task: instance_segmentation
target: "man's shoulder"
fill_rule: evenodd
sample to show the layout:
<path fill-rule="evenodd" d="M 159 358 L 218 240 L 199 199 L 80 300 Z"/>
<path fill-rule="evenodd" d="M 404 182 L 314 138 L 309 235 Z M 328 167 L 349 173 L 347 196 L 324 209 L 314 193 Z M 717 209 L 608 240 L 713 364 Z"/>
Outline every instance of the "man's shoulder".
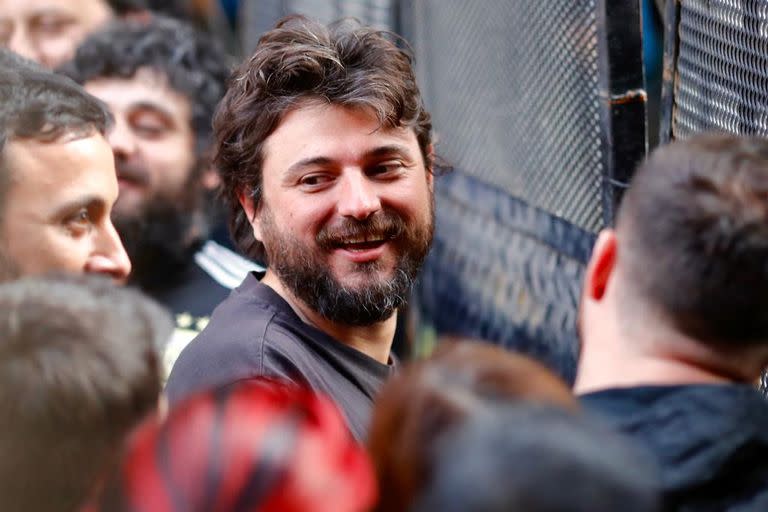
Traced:
<path fill-rule="evenodd" d="M 235 381 L 260 376 L 285 377 L 284 361 L 291 358 L 282 356 L 301 347 L 300 336 L 291 328 L 290 319 L 275 303 L 265 298 L 255 277 L 251 275 L 223 302 L 217 307 L 205 329 L 183 349 L 174 364 L 168 382 L 167 391 L 172 402 L 193 391 L 230 384 Z"/>
<path fill-rule="evenodd" d="M 198 336 L 185 347 L 180 358 L 202 359 L 227 357 L 232 352 L 238 353 L 241 346 L 251 351 L 259 348 L 269 337 L 265 336 L 268 330 L 274 330 L 273 324 L 274 319 L 281 311 L 259 293 L 260 285 L 254 276 L 250 275 L 215 309 L 208 323 Z"/>

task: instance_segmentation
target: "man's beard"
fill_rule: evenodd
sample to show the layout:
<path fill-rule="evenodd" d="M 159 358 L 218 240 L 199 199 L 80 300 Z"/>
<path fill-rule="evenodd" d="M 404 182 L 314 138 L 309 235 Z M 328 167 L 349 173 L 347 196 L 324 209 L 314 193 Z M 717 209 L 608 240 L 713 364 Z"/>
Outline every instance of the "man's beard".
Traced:
<path fill-rule="evenodd" d="M 200 172 L 205 164 L 201 159 L 189 169 L 187 181 L 179 190 L 172 193 L 155 192 L 145 197 L 137 207 L 127 212 L 119 197 L 112 214 L 112 220 L 133 266 L 127 283 L 139 287 L 147 293 L 160 292 L 184 281 L 186 272 L 193 260 L 191 253 L 196 250 L 197 242 L 207 236 L 208 225 L 206 214 L 204 192 L 199 181 Z M 116 168 L 118 177 L 141 187 L 148 187 L 151 182 L 148 170 L 140 163 L 116 159 Z"/>
<path fill-rule="evenodd" d="M 182 281 L 186 270 L 192 261 L 190 252 L 194 250 L 197 242 L 204 234 L 204 216 L 199 209 L 188 210 L 181 202 L 156 197 L 146 200 L 141 211 L 133 215 L 113 213 L 113 221 L 132 264 L 132 271 L 129 277 L 128 283 L 139 287 L 146 292 L 161 291 Z"/>
<path fill-rule="evenodd" d="M 291 293 L 320 315 L 333 322 L 350 326 L 367 326 L 387 319 L 401 306 L 406 303 L 414 281 L 429 250 L 434 230 L 434 210 L 431 204 L 428 220 L 424 223 L 407 222 L 394 212 L 385 209 L 362 221 L 347 217 L 341 226 L 323 228 L 316 237 L 316 247 L 308 247 L 289 235 L 281 233 L 277 228 L 271 213 L 266 205 L 262 205 L 262 228 L 269 266 Z M 322 252 L 329 254 L 345 239 L 356 238 L 363 235 L 386 240 L 396 252 L 396 259 L 391 276 L 380 278 L 376 275 L 382 270 L 382 263 L 377 260 L 356 265 L 356 273 L 370 277 L 370 283 L 354 288 L 345 286 L 333 275 L 333 271 L 322 258 Z"/>

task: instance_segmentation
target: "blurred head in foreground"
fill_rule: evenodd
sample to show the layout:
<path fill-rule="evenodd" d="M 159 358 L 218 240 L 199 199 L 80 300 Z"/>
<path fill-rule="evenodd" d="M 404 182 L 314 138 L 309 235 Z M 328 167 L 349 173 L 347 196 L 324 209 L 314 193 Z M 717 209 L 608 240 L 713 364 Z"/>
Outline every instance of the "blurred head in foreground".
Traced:
<path fill-rule="evenodd" d="M 658 511 L 659 486 L 654 469 L 644 457 L 617 435 L 586 417 L 556 408 L 518 404 L 500 407 L 473 417 L 435 442 L 432 476 L 411 510 L 415 512 L 464 512 L 468 511 L 501 512 L 649 512 Z"/>
<path fill-rule="evenodd" d="M 430 476 L 433 445 L 443 432 L 490 407 L 519 402 L 545 403 L 573 411 L 577 410 L 577 404 L 567 385 L 543 366 L 528 358 L 485 343 L 474 341 L 443 342 L 431 358 L 410 365 L 383 387 L 375 406 L 369 440 L 371 455 L 378 474 L 381 497 L 377 511 L 406 511 Z"/>
<path fill-rule="evenodd" d="M 205 512 L 210 511 L 257 512 L 362 512 L 369 509 L 375 498 L 375 479 L 365 452 L 351 437 L 339 412 L 331 402 L 306 390 L 260 379 L 239 384 L 225 389 L 195 396 L 171 410 L 165 421 L 149 420 L 134 433 L 117 473 L 110 478 L 101 497 L 86 510 L 110 512 Z"/>
<path fill-rule="evenodd" d="M 161 387 L 157 349 L 170 335 L 172 326 L 169 318 L 157 305 L 133 291 L 118 287 L 102 278 L 70 277 L 63 278 L 28 278 L 0 285 L 0 454 L 0 498 L 3 510 L 73 512 L 88 495 L 98 478 L 116 458 L 125 435 L 146 415 L 156 409 Z"/>

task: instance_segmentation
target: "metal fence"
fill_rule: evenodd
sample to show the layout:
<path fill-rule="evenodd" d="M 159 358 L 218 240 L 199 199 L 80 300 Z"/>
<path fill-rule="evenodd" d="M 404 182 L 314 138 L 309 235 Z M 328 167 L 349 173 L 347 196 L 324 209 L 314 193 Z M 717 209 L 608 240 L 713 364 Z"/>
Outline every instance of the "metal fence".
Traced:
<path fill-rule="evenodd" d="M 663 140 L 685 138 L 696 133 L 713 130 L 741 134 L 768 135 L 768 2 L 761 0 L 671 0 L 667 6 L 668 29 L 665 53 L 664 121 L 661 136 Z"/>

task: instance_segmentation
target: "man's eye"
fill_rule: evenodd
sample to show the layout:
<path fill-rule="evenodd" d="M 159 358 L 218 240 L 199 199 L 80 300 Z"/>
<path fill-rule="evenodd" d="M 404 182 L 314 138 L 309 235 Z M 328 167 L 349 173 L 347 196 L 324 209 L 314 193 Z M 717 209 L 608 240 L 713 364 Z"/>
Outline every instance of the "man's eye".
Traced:
<path fill-rule="evenodd" d="M 83 208 L 76 213 L 65 220 L 65 224 L 73 233 L 80 233 L 89 230 L 92 225 L 92 219 L 87 209 Z"/>
<path fill-rule="evenodd" d="M 301 185 L 304 185 L 310 187 L 314 187 L 323 185 L 331 181 L 331 177 L 327 175 L 321 174 L 314 174 L 302 177 L 300 181 Z"/>
<path fill-rule="evenodd" d="M 379 176 L 393 174 L 399 171 L 403 166 L 401 162 L 392 161 L 394 162 L 388 162 L 377 164 L 369 168 L 368 173 L 369 176 Z"/>
<path fill-rule="evenodd" d="M 57 17 L 40 17 L 34 24 L 34 30 L 38 32 L 50 35 L 60 34 L 74 22 L 66 18 L 55 16 Z"/>
<path fill-rule="evenodd" d="M 142 123 L 134 125 L 134 129 L 137 134 L 141 136 L 149 138 L 153 138 L 161 136 L 165 131 L 164 126 L 157 124 Z"/>

